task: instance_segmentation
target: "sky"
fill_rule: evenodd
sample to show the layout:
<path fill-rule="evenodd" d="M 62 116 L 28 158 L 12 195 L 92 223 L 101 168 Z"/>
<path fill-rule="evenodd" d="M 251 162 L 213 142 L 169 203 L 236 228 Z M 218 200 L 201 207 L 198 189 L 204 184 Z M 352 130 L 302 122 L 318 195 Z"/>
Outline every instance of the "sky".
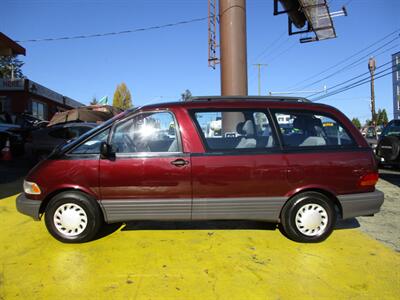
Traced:
<path fill-rule="evenodd" d="M 207 20 L 197 22 L 161 29 L 103 37 L 43 42 L 19 42 L 27 49 L 26 57 L 19 57 L 24 61 L 23 72 L 28 78 L 71 98 L 87 104 L 95 97 L 108 96 L 111 100 L 117 84 L 125 82 L 131 92 L 134 106 L 139 106 L 151 103 L 178 100 L 182 92 L 188 89 L 195 95 L 220 95 L 220 68 L 214 70 L 208 67 Z M 345 4 L 349 16 L 333 18 L 337 38 L 318 42 L 301 44 L 299 38 L 313 35 L 308 34 L 288 36 L 286 15 L 273 16 L 273 0 L 247 0 L 247 38 L 249 95 L 258 95 L 257 68 L 252 64 L 261 63 L 268 65 L 261 70 L 261 87 L 263 96 L 273 92 L 294 92 L 298 96 L 310 95 L 301 91 L 321 91 L 326 84 L 327 89 L 367 72 L 368 56 L 374 56 L 378 67 L 391 61 L 391 54 L 400 51 L 400 19 L 400 0 L 328 0 L 331 12 L 340 10 Z M 17 41 L 112 32 L 155 26 L 193 19 L 207 17 L 207 0 L 19 0 L 3 0 L 0 15 L 0 31 Z M 366 84 L 319 101 L 339 108 L 350 118 L 357 117 L 363 121 L 370 118 L 370 85 Z M 389 119 L 393 118 L 393 99 L 392 76 L 390 75 L 375 81 L 376 108 L 387 109 Z M 328 78 L 322 79 L 351 63 L 349 67 Z M 377 44 L 363 52 L 359 52 L 373 44 Z M 338 64 L 351 56 L 355 56 L 342 64 Z"/>

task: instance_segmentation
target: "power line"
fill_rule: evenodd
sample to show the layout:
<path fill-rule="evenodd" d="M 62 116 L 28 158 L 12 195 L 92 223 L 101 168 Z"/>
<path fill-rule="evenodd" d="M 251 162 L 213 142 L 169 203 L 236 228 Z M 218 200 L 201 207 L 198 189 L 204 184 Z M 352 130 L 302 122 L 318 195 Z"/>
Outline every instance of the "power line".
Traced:
<path fill-rule="evenodd" d="M 380 50 L 388 45 L 392 43 L 396 40 L 400 38 L 398 37 L 396 37 L 378 48 L 366 54 L 355 61 L 347 65 L 332 73 L 331 74 L 324 77 L 309 84 L 303 86 L 299 89 L 304 89 L 308 87 L 312 86 L 325 80 L 334 76 L 351 67 L 357 65 L 358 62 L 362 63 L 364 59 L 370 56 L 376 52 L 376 51 Z"/>
<path fill-rule="evenodd" d="M 350 82 L 363 76 L 368 74 L 369 76 L 370 72 L 371 71 L 367 71 L 363 73 L 352 78 L 335 85 L 329 88 L 328 90 L 331 90 L 335 88 Z M 383 64 L 376 68 L 376 70 L 377 70 L 389 64 L 392 64 L 395 60 L 393 59 Z M 307 97 L 312 97 L 322 93 L 324 93 L 324 91 L 322 91 L 310 95 Z M 391 65 L 389 68 L 382 70 L 385 71 L 389 69 L 393 67 Z"/>
<path fill-rule="evenodd" d="M 112 32 L 83 35 L 70 36 L 50 38 L 34 39 L 15 41 L 19 43 L 36 42 L 48 42 L 64 40 L 84 39 L 101 37 L 118 35 L 125 34 L 155 30 L 183 25 L 202 21 L 207 20 L 208 17 L 204 17 L 202 18 L 198 18 L 180 21 L 179 22 L 171 23 L 160 25 L 139 28 L 127 30 Z"/>
<path fill-rule="evenodd" d="M 258 54 L 254 60 L 255 61 L 260 60 L 258 59 L 264 56 L 264 55 L 272 50 L 273 53 L 273 50 L 279 49 L 280 46 L 276 48 L 277 43 L 282 39 L 285 35 L 286 30 L 284 30 L 275 40 L 268 44 L 263 51 L 261 51 L 259 55 Z M 286 42 L 289 38 L 289 37 L 284 41 Z M 274 49 L 275 48 L 277 49 Z"/>
<path fill-rule="evenodd" d="M 275 56 L 270 60 L 269 59 L 269 64 L 270 64 L 274 61 L 279 57 L 290 50 L 296 45 L 297 45 L 297 43 L 295 40 L 289 47 L 282 51 L 277 55 Z"/>
<path fill-rule="evenodd" d="M 370 82 L 370 80 L 369 78 L 365 78 L 363 79 L 358 81 L 354 83 L 339 89 L 330 93 L 329 93 L 326 95 L 321 96 L 314 99 L 310 99 L 314 102 L 316 102 L 325 98 L 331 97 L 332 96 L 346 91 L 352 89 Z M 391 71 L 375 78 L 375 80 L 384 77 L 388 75 L 390 75 L 396 71 Z"/>
<path fill-rule="evenodd" d="M 273 61 L 274 61 L 279 57 L 284 54 L 290 50 L 297 44 L 295 40 L 289 47 L 283 50 L 272 58 L 272 59 L 268 61 L 270 65 Z M 254 73 L 248 78 L 249 82 L 253 82 L 252 81 L 255 77 L 255 73 Z M 279 49 L 288 39 L 278 47 L 275 50 Z M 274 51 L 271 52 L 271 53 L 272 54 Z"/>
<path fill-rule="evenodd" d="M 369 82 L 371 80 L 368 78 L 366 78 L 359 81 L 349 85 L 337 90 L 330 93 L 326 95 L 321 96 L 314 99 L 310 99 L 314 102 L 316 102 L 325 98 L 331 97 L 332 96 L 346 91 L 357 87 L 365 84 Z M 394 70 L 392 71 L 391 71 L 381 75 L 382 76 L 375 77 L 375 80 L 388 76 L 397 71 L 398 70 Z M 381 73 L 385 71 L 382 71 L 378 73 Z"/>
<path fill-rule="evenodd" d="M 288 88 L 286 89 L 292 89 L 297 87 L 303 83 L 308 81 L 331 70 L 331 69 L 343 64 L 344 63 L 357 56 L 361 53 L 369 49 L 387 39 L 387 38 L 400 31 L 400 29 L 398 29 L 388 34 L 382 38 L 366 47 L 358 51 L 350 56 L 319 72 L 295 84 Z"/>

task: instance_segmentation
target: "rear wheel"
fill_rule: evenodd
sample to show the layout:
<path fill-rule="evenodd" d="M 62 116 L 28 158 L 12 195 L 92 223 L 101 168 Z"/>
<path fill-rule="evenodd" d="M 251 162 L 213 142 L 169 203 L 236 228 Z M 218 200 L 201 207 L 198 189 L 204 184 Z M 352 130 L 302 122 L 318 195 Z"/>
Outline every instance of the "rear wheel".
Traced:
<path fill-rule="evenodd" d="M 95 201 L 85 194 L 78 192 L 64 192 L 57 195 L 52 199 L 50 201 L 46 208 L 45 215 L 45 223 L 48 230 L 53 236 L 60 241 L 67 243 L 77 243 L 90 241 L 95 237 L 103 222 L 99 206 Z"/>
<path fill-rule="evenodd" d="M 282 226 L 285 233 L 292 240 L 299 242 L 319 242 L 324 240 L 331 234 L 336 222 L 336 212 L 333 203 L 325 195 L 315 192 L 306 192 L 295 196 L 286 203 L 282 211 L 281 218 Z"/>

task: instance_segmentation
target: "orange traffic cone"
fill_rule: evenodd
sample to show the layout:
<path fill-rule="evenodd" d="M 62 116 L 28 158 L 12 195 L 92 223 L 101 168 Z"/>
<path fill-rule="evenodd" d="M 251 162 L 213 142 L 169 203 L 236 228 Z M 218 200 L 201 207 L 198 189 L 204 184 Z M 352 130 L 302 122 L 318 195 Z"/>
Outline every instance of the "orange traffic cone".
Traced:
<path fill-rule="evenodd" d="M 12 160 L 12 156 L 10 146 L 10 141 L 8 137 L 5 146 L 1 151 L 0 161 L 1 160 L 6 161 L 10 161 Z"/>

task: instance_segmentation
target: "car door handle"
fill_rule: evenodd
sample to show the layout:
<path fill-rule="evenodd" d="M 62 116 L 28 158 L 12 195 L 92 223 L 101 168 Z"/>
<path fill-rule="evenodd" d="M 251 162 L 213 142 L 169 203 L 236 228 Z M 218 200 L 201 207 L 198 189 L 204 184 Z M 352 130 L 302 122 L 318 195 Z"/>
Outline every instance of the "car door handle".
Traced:
<path fill-rule="evenodd" d="M 189 164 L 189 161 L 187 161 L 183 159 L 177 159 L 173 161 L 171 161 L 172 166 L 173 165 L 179 167 L 181 167 Z"/>

